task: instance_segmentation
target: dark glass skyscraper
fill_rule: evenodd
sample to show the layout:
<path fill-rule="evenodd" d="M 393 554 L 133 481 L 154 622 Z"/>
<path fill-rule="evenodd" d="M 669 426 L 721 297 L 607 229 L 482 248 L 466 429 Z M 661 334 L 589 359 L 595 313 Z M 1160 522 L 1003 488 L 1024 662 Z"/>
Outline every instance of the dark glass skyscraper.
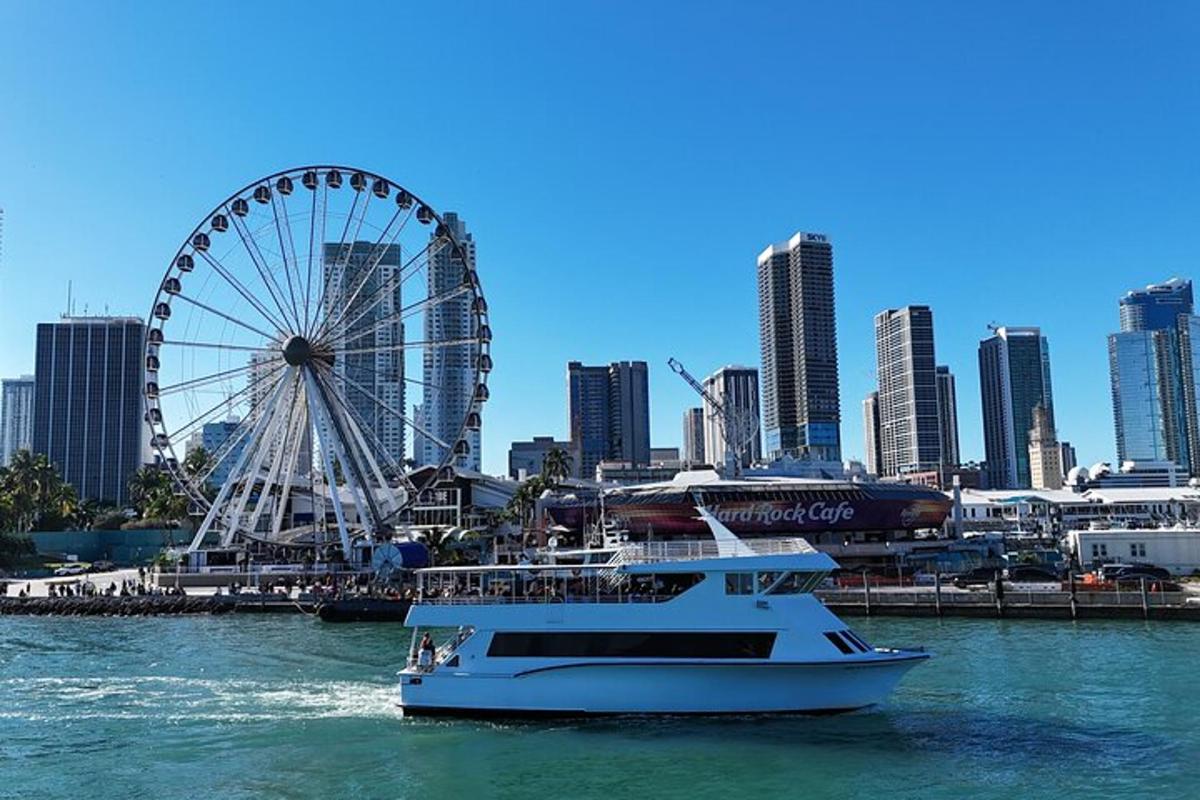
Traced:
<path fill-rule="evenodd" d="M 1027 434 L 1033 426 L 1033 409 L 1040 404 L 1044 408 L 1047 424 L 1054 429 L 1054 410 L 1047 340 L 1036 327 L 1000 327 L 979 345 L 980 382 L 987 467 L 993 488 L 1030 488 L 1031 479 Z"/>
<path fill-rule="evenodd" d="M 1178 278 L 1172 278 L 1163 283 L 1150 285 L 1140 290 L 1132 290 L 1119 300 L 1121 331 L 1132 331 L 1174 329 L 1181 314 L 1191 315 L 1193 311 L 1193 293 L 1191 281 Z"/>
<path fill-rule="evenodd" d="M 606 460 L 626 462 L 640 467 L 650 464 L 648 369 L 645 361 L 628 362 L 614 362 L 608 366 L 586 366 L 579 362 L 569 362 L 567 372 L 569 425 L 573 466 L 577 477 L 593 479 L 597 464 Z"/>
<path fill-rule="evenodd" d="M 767 247 L 757 258 L 762 364 L 762 403 L 766 457 L 777 458 L 784 455 L 840 462 L 840 414 L 834 297 L 832 245 L 824 234 L 799 232 L 787 241 Z"/>
<path fill-rule="evenodd" d="M 143 419 L 144 325 L 140 319 L 111 317 L 65 317 L 58 322 L 37 325 L 33 436 L 32 452 L 45 454 L 65 481 L 73 485 L 80 499 L 95 499 L 123 505 L 128 501 L 128 480 L 148 457 L 144 449 L 146 425 Z"/>
<path fill-rule="evenodd" d="M 1165 283 L 1130 292 L 1119 300 L 1121 331 L 1108 337 L 1109 362 L 1117 453 L 1120 461 L 1173 461 L 1194 475 L 1200 472 L 1200 411 L 1197 400 L 1197 384 L 1200 379 L 1200 317 L 1194 316 L 1192 282 L 1173 278 Z"/>

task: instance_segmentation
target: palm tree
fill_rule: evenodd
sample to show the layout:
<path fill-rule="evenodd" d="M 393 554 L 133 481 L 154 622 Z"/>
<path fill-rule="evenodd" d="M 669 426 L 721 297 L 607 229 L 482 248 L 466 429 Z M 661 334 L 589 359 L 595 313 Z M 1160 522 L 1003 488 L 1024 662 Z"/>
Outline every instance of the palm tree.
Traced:
<path fill-rule="evenodd" d="M 140 516 L 144 517 L 155 496 L 161 488 L 165 475 L 155 466 L 143 466 L 136 471 L 128 482 L 128 487 L 130 503 Z"/>
<path fill-rule="evenodd" d="M 543 461 L 542 476 L 545 482 L 552 488 L 558 486 L 561 481 L 570 475 L 572 466 L 572 459 L 564 449 L 555 447 L 548 451 Z"/>

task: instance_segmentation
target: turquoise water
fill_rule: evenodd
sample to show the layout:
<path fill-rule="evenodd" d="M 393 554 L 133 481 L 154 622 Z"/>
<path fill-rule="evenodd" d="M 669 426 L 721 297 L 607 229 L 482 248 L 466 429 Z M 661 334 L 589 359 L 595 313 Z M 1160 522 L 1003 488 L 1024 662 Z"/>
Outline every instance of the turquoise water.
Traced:
<path fill-rule="evenodd" d="M 393 705 L 393 676 L 409 640 L 404 628 L 386 625 L 329 626 L 307 617 L 121 619 L 0 618 L 0 797 L 47 798 L 407 798 L 723 798 L 957 798 L 1200 797 L 1200 625 L 950 620 L 856 620 L 855 628 L 876 643 L 928 645 L 938 657 L 910 673 L 886 709 L 830 718 L 636 719 L 509 724 L 403 720 Z"/>

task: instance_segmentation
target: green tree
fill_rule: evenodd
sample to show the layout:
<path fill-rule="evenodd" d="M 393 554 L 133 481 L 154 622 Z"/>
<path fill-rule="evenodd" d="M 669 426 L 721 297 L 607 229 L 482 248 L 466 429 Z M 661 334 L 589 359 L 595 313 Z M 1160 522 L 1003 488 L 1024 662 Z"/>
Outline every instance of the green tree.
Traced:
<path fill-rule="evenodd" d="M 538 475 L 528 479 L 519 486 L 506 507 L 520 523 L 523 528 L 531 523 L 536 507 L 536 502 L 548 487 L 545 479 Z"/>
<path fill-rule="evenodd" d="M 61 527 L 74 512 L 78 499 L 72 486 L 63 482 L 57 470 L 43 454 L 33 454 L 26 450 L 19 450 L 13 454 L 8 467 L 0 471 L 0 495 L 3 499 L 3 521 L 7 529 L 26 532 L 38 527 Z"/>

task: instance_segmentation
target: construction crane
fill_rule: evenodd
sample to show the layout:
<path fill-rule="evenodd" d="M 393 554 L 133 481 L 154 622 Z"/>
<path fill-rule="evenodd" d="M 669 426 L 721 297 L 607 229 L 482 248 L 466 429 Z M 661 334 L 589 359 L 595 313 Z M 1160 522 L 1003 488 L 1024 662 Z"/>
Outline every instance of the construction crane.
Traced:
<path fill-rule="evenodd" d="M 720 421 L 723 439 L 726 445 L 725 462 L 726 474 L 736 477 L 740 475 L 742 467 L 742 454 L 753 437 L 758 434 L 759 423 L 757 414 L 748 409 L 727 408 L 712 395 L 700 382 L 695 379 L 677 359 L 671 357 L 668 361 L 669 367 L 689 384 L 701 397 L 712 412 Z"/>

